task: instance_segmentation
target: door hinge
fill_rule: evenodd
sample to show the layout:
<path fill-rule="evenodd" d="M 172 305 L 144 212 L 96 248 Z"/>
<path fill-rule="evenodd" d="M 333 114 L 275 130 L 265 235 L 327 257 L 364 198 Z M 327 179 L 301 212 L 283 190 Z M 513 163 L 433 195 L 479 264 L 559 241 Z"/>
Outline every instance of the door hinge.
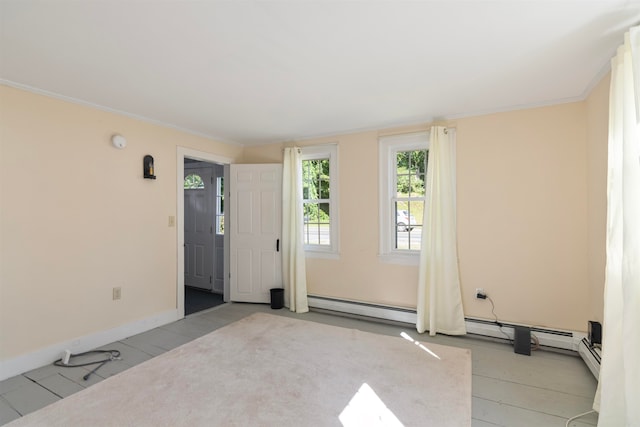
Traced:
<path fill-rule="evenodd" d="M 212 276 L 210 276 L 210 280 L 209 282 L 211 285 L 212 281 Z"/>
<path fill-rule="evenodd" d="M 213 234 L 213 228 L 211 225 L 210 230 L 210 234 Z"/>

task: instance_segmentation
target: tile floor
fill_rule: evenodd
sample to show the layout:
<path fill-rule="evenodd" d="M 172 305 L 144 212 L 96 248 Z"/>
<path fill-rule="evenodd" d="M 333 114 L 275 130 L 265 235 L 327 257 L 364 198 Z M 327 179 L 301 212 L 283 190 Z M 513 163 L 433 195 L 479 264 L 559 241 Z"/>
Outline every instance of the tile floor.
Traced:
<path fill-rule="evenodd" d="M 577 356 L 547 351 L 537 351 L 528 356 L 515 354 L 510 345 L 471 337 L 426 336 L 417 334 L 412 326 L 368 321 L 319 312 L 296 315 L 286 310 L 271 310 L 268 305 L 229 303 L 189 316 L 184 319 L 102 347 L 121 351 L 122 360 L 107 363 L 86 381 L 82 378 L 92 367 L 67 368 L 48 365 L 0 382 L 0 425 L 59 400 L 144 361 L 255 312 L 266 312 L 376 333 L 397 336 L 403 331 L 422 341 L 472 349 L 472 414 L 474 427 L 495 426 L 564 426 L 568 418 L 590 410 L 596 387 L 596 381 L 582 360 Z M 591 414 L 571 423 L 570 426 L 591 426 L 597 424 L 597 415 Z"/>
<path fill-rule="evenodd" d="M 222 295 L 199 289 L 185 286 L 185 291 L 184 295 L 185 301 L 184 305 L 185 311 L 185 315 L 189 315 L 220 305 L 224 303 Z"/>

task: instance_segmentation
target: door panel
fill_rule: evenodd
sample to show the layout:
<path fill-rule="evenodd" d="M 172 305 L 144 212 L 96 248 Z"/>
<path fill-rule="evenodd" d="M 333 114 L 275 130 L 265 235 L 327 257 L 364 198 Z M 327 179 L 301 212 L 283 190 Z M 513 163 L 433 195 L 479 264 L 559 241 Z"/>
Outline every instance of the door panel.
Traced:
<path fill-rule="evenodd" d="M 277 242 L 281 237 L 281 186 L 282 164 L 261 164 L 259 165 L 230 165 L 230 187 L 231 193 L 230 208 L 231 220 L 230 228 L 231 300 L 237 301 L 266 303 L 270 301 L 270 288 L 282 287 L 281 272 L 281 253 L 277 247 Z"/>
<path fill-rule="evenodd" d="M 185 168 L 185 177 L 192 174 L 200 176 L 205 188 L 184 189 L 184 210 L 185 214 L 184 233 L 185 285 L 208 290 L 212 290 L 213 262 L 214 247 L 212 234 L 213 230 L 213 219 L 212 210 L 214 194 L 212 186 L 212 177 L 213 169 L 209 167 L 200 167 L 196 168 Z"/>

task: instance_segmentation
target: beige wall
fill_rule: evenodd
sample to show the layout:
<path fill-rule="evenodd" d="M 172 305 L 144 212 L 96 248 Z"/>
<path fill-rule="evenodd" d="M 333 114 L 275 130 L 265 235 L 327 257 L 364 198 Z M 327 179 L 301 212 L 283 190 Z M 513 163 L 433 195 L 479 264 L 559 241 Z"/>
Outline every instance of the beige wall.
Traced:
<path fill-rule="evenodd" d="M 228 145 L 164 127 L 0 85 L 0 171 L 1 175 L 0 266 L 0 359 L 12 358 L 50 345 L 122 325 L 176 308 L 176 260 L 177 236 L 175 227 L 168 227 L 168 216 L 176 216 L 176 146 L 183 146 L 232 158 L 239 157 L 241 147 Z M 154 155 L 157 181 L 142 179 L 142 157 L 147 154 Z M 128 147 L 121 151 L 111 146 L 110 135 L 118 132 L 128 139 Z M 112 301 L 113 286 L 122 286 L 122 300 Z"/>
<path fill-rule="evenodd" d="M 176 228 L 168 227 L 168 216 L 176 214 L 176 146 L 182 146 L 250 163 L 281 162 L 283 143 L 243 149 L 171 129 L 0 85 L 0 360 L 10 359 L 51 345 L 156 315 L 176 308 Z M 489 302 L 473 299 L 475 287 L 483 287 L 496 303 L 496 312 L 501 320 L 573 330 L 585 330 L 587 319 L 601 319 L 604 260 L 604 221 L 606 213 L 606 139 L 608 100 L 608 79 L 603 80 L 585 102 L 460 119 L 449 124 L 457 127 L 459 257 L 465 313 L 469 317 L 492 318 Z M 299 146 L 335 142 L 339 143 L 341 251 L 340 260 L 307 259 L 310 294 L 415 308 L 417 267 L 381 263 L 378 257 L 378 136 L 428 128 L 424 126 L 365 132 L 297 142 Z M 142 156 L 153 154 L 158 180 L 142 180 Z M 130 143 L 125 150 L 115 150 L 108 139 L 115 132 L 125 135 Z M 113 286 L 122 286 L 122 300 L 114 302 L 111 295 Z"/>
<path fill-rule="evenodd" d="M 458 123 L 458 224 L 459 254 L 464 306 L 467 315 L 491 318 L 490 304 L 473 298 L 475 287 L 482 287 L 494 301 L 497 315 L 503 319 L 527 324 L 574 330 L 585 330 L 589 302 L 587 289 L 587 175 L 585 107 L 583 102 L 462 119 Z"/>
<path fill-rule="evenodd" d="M 490 302 L 474 299 L 475 288 L 482 286 L 495 303 L 497 314 L 502 320 L 572 330 L 584 330 L 591 311 L 588 288 L 587 247 L 587 149 L 586 104 L 576 103 L 461 119 L 452 124 L 457 128 L 458 238 L 463 300 L 466 316 L 492 319 Z M 299 146 L 334 142 L 339 143 L 340 209 L 340 235 L 341 255 L 339 260 L 307 259 L 308 286 L 311 294 L 415 308 L 417 267 L 381 263 L 378 258 L 378 135 L 426 128 L 409 128 L 343 135 L 315 140 L 299 141 Z M 267 162 L 280 161 L 282 143 L 269 146 L 244 149 L 243 162 Z"/>
<path fill-rule="evenodd" d="M 608 120 L 608 111 L 610 75 L 607 75 L 593 90 L 586 101 L 588 138 L 587 139 L 588 169 L 588 259 L 590 306 L 589 311 L 589 320 L 603 321 L 604 293 L 604 276 L 606 256 L 605 246 L 606 230 L 607 198 L 607 170 Z"/>
<path fill-rule="evenodd" d="M 378 262 L 378 157 L 377 132 L 360 133 L 299 142 L 299 146 L 338 142 L 340 202 L 340 260 L 332 260 L 308 258 L 306 263 L 308 292 L 311 294 L 400 306 L 415 307 L 417 268 L 398 265 L 386 264 Z M 245 149 L 242 161 L 246 163 L 276 162 L 282 160 L 281 143 L 268 146 Z"/>

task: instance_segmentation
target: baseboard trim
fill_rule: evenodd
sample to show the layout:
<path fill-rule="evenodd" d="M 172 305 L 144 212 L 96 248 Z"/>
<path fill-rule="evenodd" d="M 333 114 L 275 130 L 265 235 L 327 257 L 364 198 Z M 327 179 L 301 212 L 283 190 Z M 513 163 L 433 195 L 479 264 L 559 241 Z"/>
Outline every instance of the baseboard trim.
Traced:
<path fill-rule="evenodd" d="M 178 310 L 174 309 L 143 319 L 103 331 L 59 343 L 33 352 L 0 362 L 0 381 L 49 364 L 60 358 L 66 348 L 73 353 L 88 351 L 96 348 L 149 330 L 175 321 L 179 319 Z"/>
<path fill-rule="evenodd" d="M 383 305 L 312 295 L 308 295 L 309 307 L 314 308 L 392 321 L 406 323 L 415 326 L 417 318 L 416 310 L 407 308 Z M 587 335 L 579 332 L 535 327 L 531 327 L 532 332 L 538 339 L 541 346 L 577 352 L 581 340 Z M 507 335 L 511 341 L 514 335 L 514 326 L 530 326 L 525 325 L 502 322 L 502 329 L 493 321 L 467 317 L 465 321 L 467 333 L 481 336 L 507 340 Z"/>

